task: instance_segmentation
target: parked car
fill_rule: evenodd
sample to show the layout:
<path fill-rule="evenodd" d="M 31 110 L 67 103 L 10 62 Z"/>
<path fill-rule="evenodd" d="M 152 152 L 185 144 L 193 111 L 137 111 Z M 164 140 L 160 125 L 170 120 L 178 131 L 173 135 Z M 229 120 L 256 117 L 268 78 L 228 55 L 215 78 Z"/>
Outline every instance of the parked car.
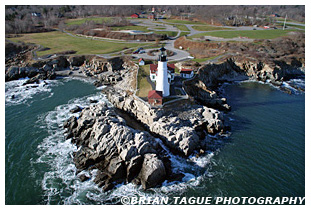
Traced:
<path fill-rule="evenodd" d="M 140 49 L 139 54 L 141 54 L 145 53 L 145 50 L 141 50 Z"/>

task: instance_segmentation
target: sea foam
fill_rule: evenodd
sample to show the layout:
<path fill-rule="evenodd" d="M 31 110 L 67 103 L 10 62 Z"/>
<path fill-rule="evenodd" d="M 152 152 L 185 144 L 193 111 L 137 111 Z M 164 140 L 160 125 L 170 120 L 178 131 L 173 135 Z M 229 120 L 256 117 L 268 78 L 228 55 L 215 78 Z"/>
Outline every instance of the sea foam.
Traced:
<path fill-rule="evenodd" d="M 50 91 L 52 86 L 60 85 L 61 83 L 60 81 L 52 80 L 48 80 L 42 81 L 41 80 L 39 84 L 32 84 L 22 85 L 27 81 L 27 78 L 11 81 L 5 83 L 5 105 L 7 106 L 16 105 L 20 104 L 25 103 L 31 99 L 35 94 L 42 93 L 49 93 L 49 97 L 50 97 L 54 94 Z"/>

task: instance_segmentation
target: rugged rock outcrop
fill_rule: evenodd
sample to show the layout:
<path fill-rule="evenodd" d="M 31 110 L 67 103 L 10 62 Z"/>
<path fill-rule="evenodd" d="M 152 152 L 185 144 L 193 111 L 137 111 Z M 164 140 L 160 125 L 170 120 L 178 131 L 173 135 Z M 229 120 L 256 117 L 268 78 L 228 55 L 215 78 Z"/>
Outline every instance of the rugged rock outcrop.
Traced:
<path fill-rule="evenodd" d="M 224 129 L 222 113 L 214 109 L 199 105 L 180 106 L 182 107 L 175 106 L 173 110 L 169 108 L 155 108 L 151 107 L 145 102 L 139 99 L 128 92 L 113 88 L 106 88 L 104 91 L 109 101 L 118 108 L 129 113 L 139 121 L 146 125 L 149 131 L 160 137 L 163 141 L 171 150 L 183 155 L 188 156 L 198 149 L 205 149 L 203 141 L 205 132 L 206 133 L 214 134 L 223 130 Z"/>
<path fill-rule="evenodd" d="M 67 130 L 67 138 L 71 138 L 73 143 L 81 148 L 74 154 L 74 162 L 79 172 L 83 170 L 95 168 L 99 170 L 95 179 L 96 183 L 105 190 L 112 189 L 114 185 L 118 183 L 129 182 L 141 183 L 145 189 L 156 186 L 162 183 L 165 179 L 170 170 L 170 166 L 165 158 L 164 151 L 156 140 L 148 132 L 139 132 L 127 126 L 124 120 L 116 114 L 113 109 L 108 108 L 106 104 L 99 103 L 83 109 L 78 118 L 73 116 L 65 122 L 64 126 Z"/>
<path fill-rule="evenodd" d="M 183 86 L 188 95 L 192 97 L 197 101 L 207 106 L 223 110 L 229 110 L 230 106 L 226 102 L 226 98 L 220 98 L 214 90 L 221 84 L 225 82 L 230 82 L 246 80 L 250 79 L 265 82 L 269 81 L 274 85 L 280 86 L 283 82 L 290 79 L 304 77 L 304 70 L 300 64 L 290 65 L 283 62 L 275 62 L 272 67 L 268 64 L 247 61 L 241 62 L 237 62 L 233 59 L 229 59 L 225 62 L 220 64 L 207 64 L 200 68 L 196 77 L 191 80 L 185 81 L 183 82 Z"/>

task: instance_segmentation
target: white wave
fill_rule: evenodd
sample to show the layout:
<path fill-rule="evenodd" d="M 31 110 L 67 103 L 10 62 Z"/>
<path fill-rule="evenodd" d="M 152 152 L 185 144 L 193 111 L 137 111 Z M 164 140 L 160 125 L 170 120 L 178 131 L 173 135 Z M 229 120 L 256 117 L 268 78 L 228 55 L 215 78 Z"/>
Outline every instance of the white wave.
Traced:
<path fill-rule="evenodd" d="M 38 145 L 38 152 L 39 158 L 34 162 L 38 164 L 48 164 L 50 170 L 44 174 L 44 177 L 42 181 L 42 189 L 45 191 L 46 204 L 66 204 L 75 203 L 79 205 L 81 197 L 85 197 L 85 189 L 99 190 L 91 179 L 85 182 L 81 182 L 77 180 L 75 164 L 74 166 L 72 155 L 77 149 L 71 142 L 70 140 L 65 140 L 64 136 L 64 132 L 62 128 L 63 122 L 71 116 L 77 116 L 78 113 L 73 114 L 69 111 L 74 107 L 77 106 L 85 107 L 90 105 L 90 99 L 94 99 L 100 102 L 106 102 L 105 96 L 101 93 L 97 93 L 92 95 L 70 100 L 69 103 L 58 106 L 52 111 L 40 116 L 37 122 L 41 127 L 47 129 L 49 136 L 44 139 L 40 145 Z"/>
<path fill-rule="evenodd" d="M 48 97 L 50 97 L 54 94 L 50 91 L 52 86 L 60 85 L 61 83 L 60 81 L 56 80 L 48 80 L 42 81 L 41 80 L 39 84 L 33 84 L 23 85 L 27 78 L 23 78 L 25 79 L 22 79 L 11 81 L 5 83 L 5 104 L 6 106 L 15 105 L 21 104 L 26 102 L 33 97 L 33 95 L 40 93 L 50 93 Z"/>
<path fill-rule="evenodd" d="M 67 82 L 68 81 L 74 80 L 78 80 L 85 83 L 92 84 L 95 80 L 93 78 L 87 77 L 76 77 L 70 76 L 68 77 L 64 77 L 63 80 Z"/>
<path fill-rule="evenodd" d="M 185 175 L 181 181 L 173 181 L 171 182 L 165 181 L 161 187 L 154 188 L 147 191 L 143 190 L 141 186 L 137 186 L 131 183 L 127 184 L 118 185 L 117 188 L 108 192 L 103 192 L 93 181 L 98 171 L 94 170 L 89 172 L 85 171 L 79 173 L 84 173 L 92 178 L 82 183 L 77 177 L 76 170 L 73 161 L 73 154 L 77 149 L 69 140 L 65 140 L 64 136 L 64 132 L 62 128 L 63 122 L 71 116 L 78 116 L 78 113 L 73 114 L 69 111 L 76 106 L 86 107 L 90 105 L 90 99 L 97 100 L 109 104 L 105 96 L 100 93 L 71 100 L 66 104 L 58 106 L 52 111 L 40 116 L 37 122 L 42 128 L 47 130 L 49 134 L 38 147 L 38 152 L 39 158 L 35 160 L 35 164 L 47 164 L 49 169 L 45 174 L 41 184 L 45 194 L 45 200 L 47 204 L 93 204 L 120 203 L 121 196 L 128 196 L 163 197 L 180 194 L 191 188 L 195 187 L 201 184 L 206 178 L 213 177 L 213 174 L 207 169 L 212 160 L 214 153 L 208 153 L 199 157 L 192 156 L 187 159 L 171 153 L 168 148 L 164 145 L 160 139 L 156 139 L 169 154 L 172 165 L 173 172 L 178 173 L 182 173 Z"/>

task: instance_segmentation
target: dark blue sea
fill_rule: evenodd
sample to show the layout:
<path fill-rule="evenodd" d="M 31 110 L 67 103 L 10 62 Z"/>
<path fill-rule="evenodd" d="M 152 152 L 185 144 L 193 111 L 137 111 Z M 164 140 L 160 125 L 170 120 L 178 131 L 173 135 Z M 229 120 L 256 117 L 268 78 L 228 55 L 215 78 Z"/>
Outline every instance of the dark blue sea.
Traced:
<path fill-rule="evenodd" d="M 62 126 L 63 122 L 71 116 L 70 110 L 77 105 L 84 107 L 90 105 L 90 99 L 94 99 L 104 102 L 108 102 L 100 90 L 94 87 L 90 81 L 73 79 L 61 79 L 39 84 L 39 87 L 22 86 L 23 80 L 7 82 L 5 88 L 5 204 L 110 204 L 119 203 L 120 197 L 133 195 L 146 196 L 194 196 L 205 197 L 210 196 L 253 197 L 305 196 L 305 97 L 304 93 L 294 91 L 291 95 L 269 85 L 255 82 L 246 82 L 224 85 L 222 91 L 233 110 L 224 115 L 226 122 L 231 128 L 231 134 L 227 137 L 213 137 L 214 149 L 199 157 L 193 156 L 186 160 L 170 153 L 174 169 L 182 170 L 185 175 L 182 182 L 164 183 L 162 187 L 144 191 L 132 184 L 120 185 L 115 189 L 107 193 L 103 193 L 92 181 L 80 182 L 76 175 L 72 155 L 77 149 L 69 140 L 65 140 Z M 96 170 L 84 173 L 96 174 Z"/>

